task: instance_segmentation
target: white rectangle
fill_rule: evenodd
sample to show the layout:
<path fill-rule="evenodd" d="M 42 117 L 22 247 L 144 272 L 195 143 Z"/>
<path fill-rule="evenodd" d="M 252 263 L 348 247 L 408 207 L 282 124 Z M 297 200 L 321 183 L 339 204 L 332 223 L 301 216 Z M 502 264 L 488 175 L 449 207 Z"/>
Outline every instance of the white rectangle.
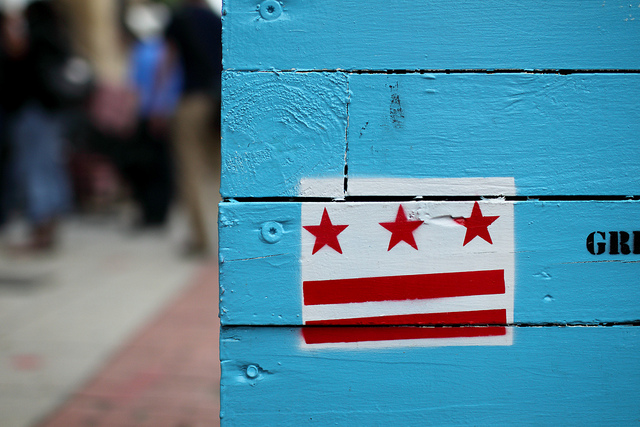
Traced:
<path fill-rule="evenodd" d="M 303 290 L 302 314 L 303 323 L 388 316 L 506 310 L 506 324 L 513 324 L 515 276 L 514 245 L 514 216 L 513 203 L 500 199 L 477 201 L 346 202 L 338 203 L 303 203 L 301 213 L 301 287 L 306 282 L 331 281 L 346 279 L 377 278 L 448 273 L 482 272 L 491 270 L 504 271 L 504 293 L 463 295 L 453 297 L 401 300 L 384 300 L 332 303 L 305 303 Z M 426 345 L 470 345 L 474 342 L 480 345 L 507 345 L 511 343 L 511 333 L 506 336 L 417 340 Z M 406 222 L 413 223 L 411 232 L 400 231 Z M 383 345 L 380 343 L 359 343 L 358 347 Z M 313 344 L 326 346 L 340 343 Z M 395 242 L 391 239 L 397 231 Z"/>

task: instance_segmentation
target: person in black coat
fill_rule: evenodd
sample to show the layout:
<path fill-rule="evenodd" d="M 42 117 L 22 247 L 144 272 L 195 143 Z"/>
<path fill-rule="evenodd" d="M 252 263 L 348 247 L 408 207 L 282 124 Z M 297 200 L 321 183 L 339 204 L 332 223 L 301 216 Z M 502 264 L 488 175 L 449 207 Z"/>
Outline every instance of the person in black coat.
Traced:
<path fill-rule="evenodd" d="M 9 194 L 5 195 L 7 210 L 21 210 L 31 226 L 31 238 L 27 245 L 28 249 L 41 250 L 50 249 L 54 246 L 58 220 L 71 206 L 71 193 L 66 167 L 65 136 L 65 109 L 73 95 L 68 89 L 75 90 L 74 82 L 68 78 L 78 76 L 71 59 L 71 49 L 52 1 L 35 1 L 26 8 L 23 22 L 17 16 L 5 21 L 2 42 L 5 54 L 2 59 L 3 78 L 0 96 L 6 121 L 6 137 L 10 155 L 7 161 L 8 166 Z"/>

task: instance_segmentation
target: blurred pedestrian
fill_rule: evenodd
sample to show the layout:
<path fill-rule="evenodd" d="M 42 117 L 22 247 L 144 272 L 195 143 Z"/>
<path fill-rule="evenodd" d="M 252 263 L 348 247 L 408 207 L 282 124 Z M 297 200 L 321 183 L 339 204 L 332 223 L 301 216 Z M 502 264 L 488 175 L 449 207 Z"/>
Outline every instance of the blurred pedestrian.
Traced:
<path fill-rule="evenodd" d="M 20 58 L 25 51 L 25 44 L 21 43 L 24 39 L 21 35 L 22 29 L 20 28 L 22 23 L 17 16 L 13 16 L 0 11 L 0 227 L 7 221 L 7 204 L 9 188 L 9 147 L 7 135 L 7 112 L 11 110 L 13 94 L 7 92 L 8 85 L 6 83 L 11 76 L 12 67 L 9 67 L 10 62 L 13 62 L 13 57 Z"/>
<path fill-rule="evenodd" d="M 184 71 L 184 82 L 182 95 L 177 111 L 175 133 L 175 149 L 178 162 L 178 171 L 179 191 L 188 211 L 191 228 L 191 234 L 188 248 L 190 252 L 203 254 L 208 252 L 210 248 L 206 219 L 216 213 L 205 211 L 205 197 L 216 197 L 216 194 L 205 194 L 205 183 L 213 162 L 219 162 L 220 151 L 219 124 L 221 60 L 221 21 L 204 0 L 184 0 L 175 13 L 165 33 L 169 45 L 170 53 L 166 62 L 168 71 L 172 61 L 180 60 Z M 207 162 L 207 156 L 212 150 L 215 157 L 211 162 Z"/>
<path fill-rule="evenodd" d="M 8 208 L 22 210 L 31 226 L 31 236 L 26 248 L 37 250 L 52 249 L 55 243 L 59 218 L 71 208 L 71 194 L 66 167 L 65 136 L 65 109 L 87 90 L 89 73 L 86 65 L 74 58 L 57 11 L 52 1 L 35 1 L 24 10 L 24 19 L 17 15 L 12 16 L 3 24 L 2 39 L 5 53 L 3 60 L 2 103 L 6 116 L 8 145 L 10 150 L 9 167 Z"/>
<path fill-rule="evenodd" d="M 132 45 L 130 60 L 130 75 L 129 80 L 138 98 L 137 123 L 137 130 L 129 146 L 129 154 L 127 163 L 123 169 L 123 174 L 131 186 L 134 199 L 140 207 L 141 214 L 138 225 L 142 227 L 156 227 L 165 225 L 174 193 L 174 178 L 173 151 L 171 145 L 172 123 L 182 86 L 182 74 L 178 63 L 173 63 L 171 69 L 162 69 L 170 49 L 161 34 L 167 22 L 163 19 L 169 11 L 163 5 L 143 4 L 133 5 L 128 13 L 128 24 L 136 39 Z M 161 69 L 166 75 L 161 80 L 160 75 Z"/>

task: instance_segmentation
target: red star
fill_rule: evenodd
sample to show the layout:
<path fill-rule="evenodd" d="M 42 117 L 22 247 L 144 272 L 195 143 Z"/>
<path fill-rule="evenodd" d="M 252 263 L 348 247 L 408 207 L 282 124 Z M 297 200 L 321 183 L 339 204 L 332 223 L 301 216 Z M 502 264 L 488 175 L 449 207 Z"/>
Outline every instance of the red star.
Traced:
<path fill-rule="evenodd" d="M 455 222 L 466 227 L 467 228 L 465 238 L 463 245 L 464 246 L 476 237 L 480 237 L 492 245 L 492 240 L 487 227 L 492 224 L 500 216 L 483 216 L 478 202 L 475 202 L 470 218 L 454 218 Z"/>
<path fill-rule="evenodd" d="M 320 225 L 312 226 L 302 226 L 304 228 L 316 237 L 316 239 L 312 254 L 314 254 L 326 245 L 330 247 L 342 255 L 342 251 L 337 236 L 349 226 L 347 225 L 333 225 L 325 207 L 322 217 Z"/>
<path fill-rule="evenodd" d="M 395 222 L 389 222 L 381 223 L 379 224 L 392 233 L 388 249 L 389 251 L 400 242 L 404 241 L 417 250 L 418 248 L 413 235 L 413 232 L 424 223 L 420 220 L 408 220 L 403 208 L 400 204 L 397 214 Z"/>

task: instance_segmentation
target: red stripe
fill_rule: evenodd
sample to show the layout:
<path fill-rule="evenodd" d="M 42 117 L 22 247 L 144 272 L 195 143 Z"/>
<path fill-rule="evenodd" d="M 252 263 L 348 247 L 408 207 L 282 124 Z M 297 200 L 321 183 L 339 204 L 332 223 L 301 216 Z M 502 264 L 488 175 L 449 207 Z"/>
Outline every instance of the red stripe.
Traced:
<path fill-rule="evenodd" d="M 305 325 L 414 325 L 499 325 L 506 324 L 506 309 L 498 309 L 496 310 L 488 310 L 459 312 L 416 314 L 370 317 L 347 319 L 340 319 L 307 321 Z"/>
<path fill-rule="evenodd" d="M 435 339 L 501 336 L 506 334 L 506 327 L 433 327 L 403 326 L 401 327 L 302 327 L 302 334 L 306 344 L 341 343 L 347 343 L 369 341 L 381 341 L 415 339 Z"/>
<path fill-rule="evenodd" d="M 504 270 L 481 271 L 412 275 L 314 281 L 303 281 L 304 305 L 353 303 L 379 301 L 426 299 L 475 295 L 501 294 L 505 292 Z"/>

